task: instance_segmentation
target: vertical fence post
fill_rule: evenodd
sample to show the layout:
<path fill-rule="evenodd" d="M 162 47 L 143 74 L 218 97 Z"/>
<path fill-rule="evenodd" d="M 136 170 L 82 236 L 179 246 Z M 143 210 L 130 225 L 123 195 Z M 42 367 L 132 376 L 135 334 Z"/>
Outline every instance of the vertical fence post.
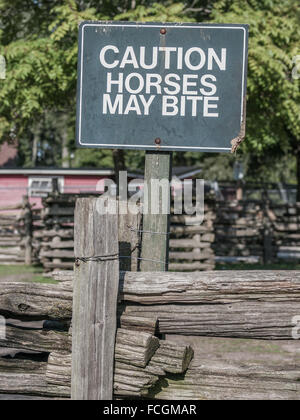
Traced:
<path fill-rule="evenodd" d="M 116 203 L 111 200 L 107 202 L 107 214 L 99 214 L 99 201 L 103 198 L 79 198 L 76 203 L 75 214 L 75 272 L 72 331 L 73 335 L 72 352 L 72 400 L 97 400 L 112 399 L 113 393 L 113 372 L 118 288 L 119 282 L 118 240 L 118 213 L 113 211 Z"/>
<path fill-rule="evenodd" d="M 139 243 L 140 239 L 141 219 L 141 214 L 140 210 L 137 214 L 131 213 L 130 208 L 127 201 L 119 201 L 119 253 L 121 257 L 119 262 L 120 266 L 120 271 L 138 271 L 138 261 L 140 249 Z"/>
<path fill-rule="evenodd" d="M 169 197 L 163 196 L 163 187 L 159 189 L 158 204 L 159 206 L 157 214 L 153 214 L 153 200 L 154 186 L 153 181 L 158 183 L 164 180 L 170 181 L 172 170 L 172 152 L 146 152 L 145 165 L 145 183 L 148 189 L 143 192 L 148 195 L 148 212 L 143 215 L 143 228 L 141 262 L 141 271 L 167 271 L 168 267 L 169 239 L 170 214 L 164 214 L 162 210 L 162 201 L 170 198 L 170 186 L 167 193 Z"/>
<path fill-rule="evenodd" d="M 264 264 L 268 264 L 272 263 L 273 259 L 273 231 L 271 221 L 269 218 L 269 202 L 267 198 L 265 196 L 265 203 L 263 207 L 263 260 Z"/>
<path fill-rule="evenodd" d="M 24 232 L 24 237 L 25 259 L 25 265 L 31 265 L 32 263 L 32 214 L 31 207 L 29 201 L 28 196 L 23 196 L 23 210 Z"/>

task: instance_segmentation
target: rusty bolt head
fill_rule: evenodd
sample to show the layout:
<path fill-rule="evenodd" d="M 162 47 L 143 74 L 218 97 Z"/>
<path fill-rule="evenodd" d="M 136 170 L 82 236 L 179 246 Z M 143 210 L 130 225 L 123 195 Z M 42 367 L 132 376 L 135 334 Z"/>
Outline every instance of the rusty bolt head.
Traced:
<path fill-rule="evenodd" d="M 155 140 L 155 144 L 160 145 L 161 143 L 161 139 L 160 138 L 156 138 Z"/>
<path fill-rule="evenodd" d="M 161 34 L 163 35 L 167 34 L 165 33 L 167 32 L 165 28 L 161 28 L 160 31 Z"/>

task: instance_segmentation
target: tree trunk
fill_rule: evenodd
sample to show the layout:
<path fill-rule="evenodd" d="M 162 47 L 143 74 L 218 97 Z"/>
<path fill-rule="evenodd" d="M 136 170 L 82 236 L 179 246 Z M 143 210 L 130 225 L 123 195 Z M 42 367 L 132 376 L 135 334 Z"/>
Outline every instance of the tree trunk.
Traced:
<path fill-rule="evenodd" d="M 113 150 L 113 151 L 114 173 L 115 171 L 115 181 L 117 188 L 117 196 L 119 196 L 119 172 L 125 170 L 126 168 L 125 163 L 125 159 L 124 150 L 116 149 Z"/>
<path fill-rule="evenodd" d="M 63 142 L 62 143 L 62 167 L 64 168 L 68 168 L 69 166 L 69 153 L 67 145 L 67 130 L 68 129 L 64 128 L 64 131 L 62 135 Z"/>
<path fill-rule="evenodd" d="M 34 129 L 33 134 L 32 152 L 32 156 L 31 161 L 32 167 L 35 167 L 37 162 L 38 147 L 38 143 L 40 139 L 40 128 L 39 126 Z"/>
<path fill-rule="evenodd" d="M 62 167 L 65 168 L 69 168 L 69 158 L 68 139 L 68 118 L 67 114 L 64 114 L 62 117 L 63 124 L 62 131 Z"/>
<path fill-rule="evenodd" d="M 296 152 L 296 156 L 297 174 L 297 202 L 300 202 L 300 143 L 297 147 Z"/>

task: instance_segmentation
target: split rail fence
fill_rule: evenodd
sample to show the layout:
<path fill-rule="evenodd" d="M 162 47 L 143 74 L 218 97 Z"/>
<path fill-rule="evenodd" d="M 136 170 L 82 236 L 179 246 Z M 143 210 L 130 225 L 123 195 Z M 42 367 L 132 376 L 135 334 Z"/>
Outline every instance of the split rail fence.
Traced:
<path fill-rule="evenodd" d="M 39 259 L 45 269 L 49 270 L 58 269 L 72 269 L 74 262 L 74 216 L 75 202 L 79 195 L 63 194 L 49 196 L 43 200 L 43 204 L 42 219 L 44 224 L 44 228 L 37 232 L 33 232 L 33 237 L 37 240 L 41 240 L 40 244 Z M 176 215 L 171 216 L 170 240 L 169 269 L 182 271 L 213 270 L 215 266 L 215 257 L 212 245 L 214 238 L 213 225 L 214 215 L 210 208 L 210 204 L 207 204 L 205 210 L 205 217 L 203 223 L 197 226 L 197 220 L 196 216 Z M 185 225 L 188 221 L 189 225 Z"/>
<path fill-rule="evenodd" d="M 134 272 L 138 260 L 137 245 L 139 238 L 140 215 L 98 215 L 95 198 L 78 199 L 75 221 L 75 263 L 74 270 L 56 272 L 53 276 L 60 284 L 0 283 L 0 315 L 6 318 L 6 334 L 0 340 L 2 356 L 0 360 L 0 394 L 14 398 L 65 398 L 82 399 L 133 398 L 180 399 L 300 399 L 300 378 L 298 341 L 294 340 L 295 320 L 300 314 L 300 271 L 226 271 L 185 273 L 181 272 Z M 220 358 L 237 339 L 257 340 L 254 344 L 260 349 L 267 340 L 270 344 L 270 352 L 263 359 L 254 361 Z M 219 339 L 219 357 L 201 353 L 201 345 L 196 343 L 198 337 Z M 290 352 L 278 362 L 271 354 L 284 347 Z"/>
<path fill-rule="evenodd" d="M 16 205 L 5 207 L 0 207 L 0 264 L 7 265 L 16 264 L 14 265 L 25 264 L 29 265 L 38 262 L 38 250 L 39 246 L 33 241 L 33 231 L 40 228 L 40 223 L 41 219 L 39 210 L 34 210 L 30 204 L 27 196 L 24 196 L 22 202 Z"/>
<path fill-rule="evenodd" d="M 127 272 L 120 277 L 118 313 L 118 326 L 114 357 L 113 393 L 115 398 L 208 399 L 300 399 L 299 341 L 292 340 L 293 317 L 299 315 L 300 299 L 300 272 L 275 272 L 164 273 L 141 273 Z M 7 398 L 71 398 L 71 343 L 72 293 L 73 273 L 58 272 L 54 277 L 61 281 L 56 285 L 15 283 L 0 283 L 0 315 L 7 317 L 6 340 L 0 340 L 1 351 L 0 364 L 0 394 Z M 256 347 L 263 349 L 265 340 L 269 341 L 269 351 L 253 361 L 228 359 L 224 357 L 229 347 L 235 345 L 235 338 L 253 340 Z M 200 345 L 192 344 L 197 337 L 218 337 L 219 355 L 203 354 Z M 281 350 L 283 359 L 273 361 L 272 357 Z M 166 333 L 167 340 L 159 339 Z M 281 349 L 274 340 L 283 344 Z M 173 341 L 180 336 L 180 343 Z M 288 349 L 285 354 L 282 348 Z"/>
<path fill-rule="evenodd" d="M 258 201 L 226 202 L 210 200 L 206 200 L 204 220 L 199 226 L 196 216 L 182 215 L 171 215 L 170 238 L 169 269 L 176 271 L 199 271 L 214 270 L 216 262 L 235 263 L 241 262 L 252 263 L 268 263 L 284 261 L 300 261 L 300 204 L 292 205 L 279 205 Z M 43 228 L 33 233 L 33 237 L 40 241 L 39 259 L 46 270 L 61 269 L 71 269 L 74 261 L 74 209 L 77 196 L 64 194 L 66 195 L 50 196 L 43 201 L 44 207 L 42 214 Z"/>
<path fill-rule="evenodd" d="M 199 271 L 214 270 L 216 262 L 221 263 L 270 263 L 284 261 L 300 262 L 300 203 L 293 205 L 286 204 L 280 205 L 258 201 L 223 202 L 209 199 L 205 205 L 205 217 L 203 223 L 197 225 L 197 217 L 185 215 L 171 215 L 170 238 L 169 269 L 176 271 Z M 29 262 L 42 264 L 46 271 L 52 271 L 56 269 L 72 269 L 74 262 L 74 218 L 75 200 L 81 196 L 69 194 L 50 194 L 43 202 L 43 209 L 37 209 L 30 206 L 26 197 L 23 202 L 13 208 L 0 209 L 0 264 L 24 264 L 25 260 Z"/>

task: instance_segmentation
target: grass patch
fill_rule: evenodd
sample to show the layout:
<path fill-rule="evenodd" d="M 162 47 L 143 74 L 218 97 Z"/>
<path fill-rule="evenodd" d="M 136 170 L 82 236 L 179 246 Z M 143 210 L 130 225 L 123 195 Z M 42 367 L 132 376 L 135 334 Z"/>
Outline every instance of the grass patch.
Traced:
<path fill-rule="evenodd" d="M 28 274 L 28 273 L 32 274 L 43 273 L 43 268 L 39 266 L 35 266 L 17 265 L 0 265 L 0 276 L 18 274 Z"/>
<path fill-rule="evenodd" d="M 283 263 L 261 264 L 250 264 L 244 263 L 228 264 L 224 263 L 226 264 L 216 264 L 216 270 L 300 270 L 300 264 L 294 263 Z"/>
<path fill-rule="evenodd" d="M 0 281 L 5 281 L 6 277 L 10 281 L 16 281 L 41 283 L 54 284 L 59 283 L 51 278 L 43 277 L 43 268 L 40 266 L 13 265 L 0 265 Z"/>

